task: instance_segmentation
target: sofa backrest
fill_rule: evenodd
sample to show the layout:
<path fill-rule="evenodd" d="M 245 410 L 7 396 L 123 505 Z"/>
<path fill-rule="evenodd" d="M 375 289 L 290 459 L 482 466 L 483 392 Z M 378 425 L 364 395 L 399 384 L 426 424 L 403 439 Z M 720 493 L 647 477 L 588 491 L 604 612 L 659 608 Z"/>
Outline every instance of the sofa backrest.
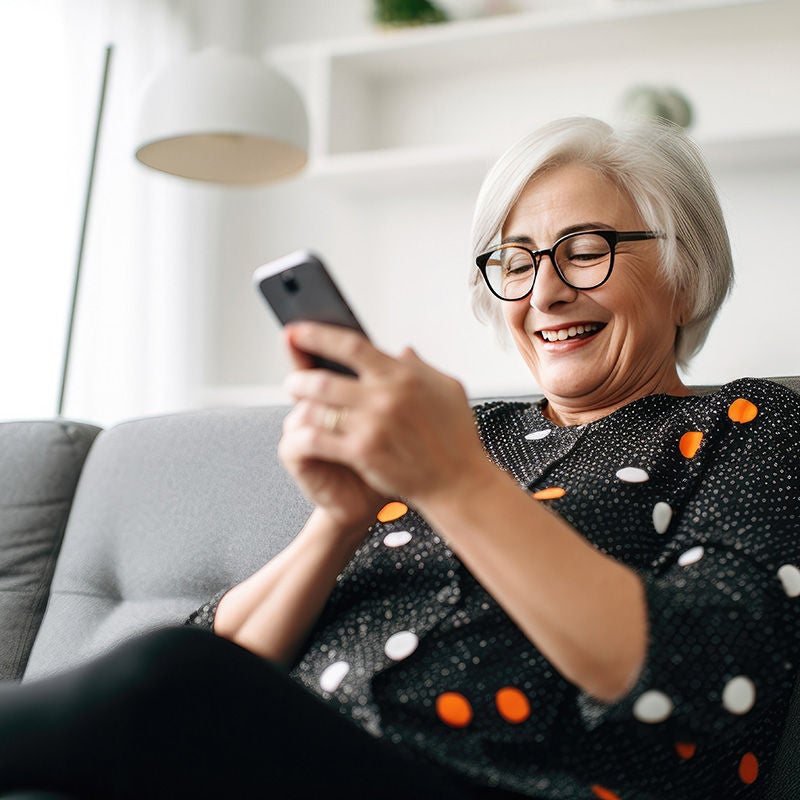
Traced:
<path fill-rule="evenodd" d="M 29 660 L 25 681 L 48 675 L 84 661 L 131 636 L 166 624 L 179 623 L 216 591 L 239 582 L 281 549 L 297 532 L 311 510 L 275 457 L 285 407 L 187 412 L 126 422 L 101 432 L 91 450 L 79 482 L 64 541 L 53 578 L 48 608 Z"/>
<path fill-rule="evenodd" d="M 243 580 L 289 542 L 303 524 L 310 508 L 275 457 L 286 407 L 205 410 L 132 420 L 100 433 L 83 469 L 51 588 L 49 604 L 25 672 L 26 681 L 57 672 L 99 654 L 125 638 L 165 624 L 178 623 L 214 592 Z M 800 392 L 800 378 L 776 378 Z"/>
<path fill-rule="evenodd" d="M 91 444 L 101 429 L 94 426 L 63 420 L 6 422 L 0 424 L 0 679 L 18 679 L 22 677 L 47 604 L 49 589 L 78 478 Z"/>

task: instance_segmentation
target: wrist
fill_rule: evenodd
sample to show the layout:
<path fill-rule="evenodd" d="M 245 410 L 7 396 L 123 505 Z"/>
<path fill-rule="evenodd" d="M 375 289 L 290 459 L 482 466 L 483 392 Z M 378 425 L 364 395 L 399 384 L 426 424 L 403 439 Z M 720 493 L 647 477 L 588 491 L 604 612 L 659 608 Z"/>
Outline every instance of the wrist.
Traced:
<path fill-rule="evenodd" d="M 341 552 L 348 560 L 364 540 L 368 530 L 375 517 L 339 514 L 323 507 L 316 507 L 313 512 L 304 532 L 307 538 L 315 539 L 326 543 L 337 551 Z"/>
<path fill-rule="evenodd" d="M 513 480 L 485 456 L 482 451 L 446 482 L 428 489 L 413 499 L 414 507 L 428 520 L 432 523 L 444 516 L 450 517 L 453 513 L 460 514 L 469 513 L 468 508 L 476 504 L 481 505 L 496 495 L 498 485 L 504 485 Z"/>

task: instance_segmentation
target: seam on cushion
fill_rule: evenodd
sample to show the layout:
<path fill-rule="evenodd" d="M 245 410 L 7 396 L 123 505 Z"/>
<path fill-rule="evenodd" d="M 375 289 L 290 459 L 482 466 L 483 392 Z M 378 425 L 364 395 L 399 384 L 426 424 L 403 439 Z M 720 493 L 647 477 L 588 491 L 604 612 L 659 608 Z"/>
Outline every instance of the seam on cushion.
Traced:
<path fill-rule="evenodd" d="M 129 604 L 156 603 L 163 601 L 177 601 L 191 603 L 197 603 L 196 595 L 149 595 L 145 598 L 137 599 L 125 598 L 118 595 L 113 597 L 109 595 L 80 590 L 56 590 L 50 592 L 50 595 L 57 597 L 63 596 L 72 597 L 88 597 L 103 600 L 113 601 L 117 604 L 125 603 Z"/>
<path fill-rule="evenodd" d="M 112 595 L 82 590 L 75 590 L 59 589 L 53 590 L 50 586 L 50 596 L 73 596 L 92 597 L 100 599 L 124 601 L 126 599 L 118 595 Z"/>
<path fill-rule="evenodd" d="M 62 589 L 57 589 L 49 594 L 56 596 L 63 596 L 91 597 L 99 599 L 110 600 L 127 603 L 156 602 L 166 600 L 177 600 L 181 601 L 186 600 L 193 603 L 195 596 L 182 595 L 148 595 L 139 600 L 123 597 L 119 595 L 112 596 L 107 594 L 82 590 Z"/>
<path fill-rule="evenodd" d="M 66 497 L 45 501 L 39 501 L 33 500 L 29 502 L 15 503 L 7 503 L 2 507 L 5 509 L 43 508 L 58 504 L 62 504 L 66 503 L 71 506 L 72 496 L 64 496 Z"/>

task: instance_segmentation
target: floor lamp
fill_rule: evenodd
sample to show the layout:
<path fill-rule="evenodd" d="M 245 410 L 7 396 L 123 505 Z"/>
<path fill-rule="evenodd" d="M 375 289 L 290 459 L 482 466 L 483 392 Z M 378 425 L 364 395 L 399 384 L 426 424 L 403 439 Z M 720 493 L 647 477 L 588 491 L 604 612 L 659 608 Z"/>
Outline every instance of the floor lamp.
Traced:
<path fill-rule="evenodd" d="M 86 188 L 81 228 L 75 270 L 72 296 L 66 338 L 57 411 L 59 417 L 63 416 L 63 412 L 69 369 L 72 342 L 82 265 L 97 157 L 100 133 L 104 107 L 113 46 L 109 44 L 106 48 L 96 120 L 89 171 Z"/>

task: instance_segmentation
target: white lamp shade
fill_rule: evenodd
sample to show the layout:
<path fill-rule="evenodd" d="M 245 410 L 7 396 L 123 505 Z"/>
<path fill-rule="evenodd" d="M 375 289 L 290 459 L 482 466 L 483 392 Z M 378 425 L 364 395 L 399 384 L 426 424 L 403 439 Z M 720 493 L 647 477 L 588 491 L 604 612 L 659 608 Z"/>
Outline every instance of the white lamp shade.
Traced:
<path fill-rule="evenodd" d="M 161 70 L 145 87 L 139 112 L 136 157 L 140 162 L 157 170 L 188 178 L 232 184 L 259 184 L 300 171 L 307 161 L 308 123 L 303 103 L 298 93 L 287 80 L 256 58 L 212 48 L 190 56 Z"/>

